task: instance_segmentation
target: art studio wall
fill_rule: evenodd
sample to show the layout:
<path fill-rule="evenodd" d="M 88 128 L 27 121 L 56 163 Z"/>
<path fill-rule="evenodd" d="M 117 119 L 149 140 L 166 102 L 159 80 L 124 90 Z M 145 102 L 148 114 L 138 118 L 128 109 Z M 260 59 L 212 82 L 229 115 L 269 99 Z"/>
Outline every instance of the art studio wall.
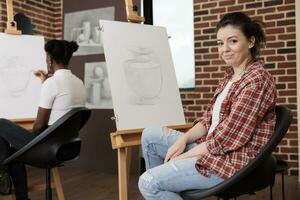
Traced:
<path fill-rule="evenodd" d="M 24 14 L 31 19 L 31 21 L 34 26 L 34 34 L 43 35 L 47 39 L 56 39 L 62 37 L 62 0 L 45 0 L 41 1 L 23 0 L 13 0 L 13 6 L 14 14 L 20 13 Z M 6 25 L 6 19 L 7 21 L 6 12 L 6 0 L 0 0 L 0 32 L 4 32 Z"/>

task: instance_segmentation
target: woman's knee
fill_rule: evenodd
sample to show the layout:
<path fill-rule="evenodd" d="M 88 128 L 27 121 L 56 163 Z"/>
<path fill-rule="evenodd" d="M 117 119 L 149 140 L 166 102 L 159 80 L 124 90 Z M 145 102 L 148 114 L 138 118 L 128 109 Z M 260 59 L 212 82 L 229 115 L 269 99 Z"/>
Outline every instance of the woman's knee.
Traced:
<path fill-rule="evenodd" d="M 162 135 L 163 128 L 161 127 L 148 127 L 143 130 L 141 139 L 142 143 L 143 144 L 147 143 L 151 143 L 158 140 L 161 140 L 163 133 Z"/>
<path fill-rule="evenodd" d="M 143 195 L 145 197 L 153 196 L 154 195 L 158 192 L 160 187 L 159 186 L 158 182 L 153 175 L 150 175 L 152 174 L 148 172 L 150 171 L 145 171 L 140 177 L 138 182 L 138 186 L 140 191 Z"/>

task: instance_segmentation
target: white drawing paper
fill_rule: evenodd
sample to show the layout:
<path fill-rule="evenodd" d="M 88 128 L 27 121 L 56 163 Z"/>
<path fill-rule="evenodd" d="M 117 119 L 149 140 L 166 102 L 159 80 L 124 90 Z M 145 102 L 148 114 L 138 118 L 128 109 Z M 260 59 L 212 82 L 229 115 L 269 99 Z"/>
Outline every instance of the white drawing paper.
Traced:
<path fill-rule="evenodd" d="M 113 101 L 113 106 L 116 117 L 117 130 L 137 128 L 142 128 L 150 126 L 159 126 L 185 124 L 184 115 L 177 83 L 167 35 L 165 28 L 146 25 L 100 20 L 105 56 L 107 66 Z"/>
<path fill-rule="evenodd" d="M 41 80 L 33 75 L 33 71 L 38 70 L 47 70 L 46 59 L 46 55 L 44 49 L 44 38 L 40 36 L 18 35 L 11 35 L 0 33 L 0 106 L 0 118 L 16 119 L 19 118 L 31 118 L 36 116 L 39 100 L 41 84 Z"/>

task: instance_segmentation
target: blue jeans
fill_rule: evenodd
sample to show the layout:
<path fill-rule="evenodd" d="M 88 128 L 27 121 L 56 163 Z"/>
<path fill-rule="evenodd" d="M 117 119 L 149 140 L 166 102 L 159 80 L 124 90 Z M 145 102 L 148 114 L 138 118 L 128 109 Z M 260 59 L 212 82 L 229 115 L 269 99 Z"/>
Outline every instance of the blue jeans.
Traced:
<path fill-rule="evenodd" d="M 164 163 L 164 159 L 168 149 L 184 133 L 174 130 L 156 127 L 154 128 L 145 128 L 142 135 L 142 149 L 146 167 L 146 171 L 139 177 L 139 189 L 143 196 L 147 200 L 184 200 L 178 193 L 182 191 L 194 189 L 204 189 L 212 187 L 218 184 L 224 180 L 218 176 L 211 173 L 209 178 L 202 175 L 196 170 L 195 165 L 197 157 L 171 161 Z M 192 143 L 187 145 L 185 151 L 189 150 L 197 145 L 197 143 Z"/>

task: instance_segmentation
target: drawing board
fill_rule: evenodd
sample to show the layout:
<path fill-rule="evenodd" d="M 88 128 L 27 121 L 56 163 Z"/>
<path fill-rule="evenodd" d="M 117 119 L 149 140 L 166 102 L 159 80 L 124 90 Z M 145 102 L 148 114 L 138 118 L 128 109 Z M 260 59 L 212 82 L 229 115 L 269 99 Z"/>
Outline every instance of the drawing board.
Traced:
<path fill-rule="evenodd" d="M 136 128 L 143 128 L 149 126 L 156 126 L 185 124 L 184 115 L 179 90 L 177 84 L 174 67 L 172 59 L 168 40 L 168 36 L 164 27 L 157 27 L 148 25 L 136 24 L 103 20 L 100 20 L 100 25 L 102 32 L 102 37 L 106 62 L 107 66 L 113 101 L 113 106 L 116 118 L 117 129 L 120 130 Z"/>
<path fill-rule="evenodd" d="M 47 70 L 46 59 L 46 55 L 44 49 L 44 38 L 40 36 L 18 35 L 11 35 L 0 33 L 0 106 L 0 118 L 16 119 L 21 118 L 31 118 L 36 117 L 39 99 L 41 84 L 41 80 L 33 75 L 33 71 L 41 69 L 42 70 Z"/>

